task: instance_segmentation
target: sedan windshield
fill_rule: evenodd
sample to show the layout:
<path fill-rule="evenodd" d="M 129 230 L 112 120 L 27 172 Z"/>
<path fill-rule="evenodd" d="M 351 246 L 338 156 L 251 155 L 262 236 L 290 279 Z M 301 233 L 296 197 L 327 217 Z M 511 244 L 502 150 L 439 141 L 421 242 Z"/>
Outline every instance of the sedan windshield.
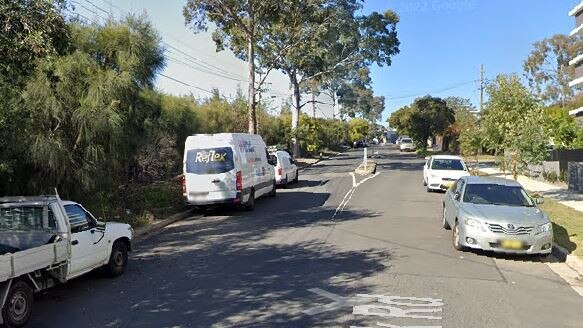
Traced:
<path fill-rule="evenodd" d="M 452 159 L 434 159 L 432 165 L 431 169 L 436 170 L 457 170 L 461 171 L 465 170 L 465 168 L 461 161 L 462 160 Z"/>
<path fill-rule="evenodd" d="M 410 139 L 402 139 L 402 143 L 412 143 L 412 140 Z"/>
<path fill-rule="evenodd" d="M 527 195 L 523 188 L 516 186 L 508 186 L 496 184 L 467 184 L 463 200 L 465 202 L 476 204 L 487 204 L 507 206 L 526 206 L 530 207 L 535 205 Z"/>

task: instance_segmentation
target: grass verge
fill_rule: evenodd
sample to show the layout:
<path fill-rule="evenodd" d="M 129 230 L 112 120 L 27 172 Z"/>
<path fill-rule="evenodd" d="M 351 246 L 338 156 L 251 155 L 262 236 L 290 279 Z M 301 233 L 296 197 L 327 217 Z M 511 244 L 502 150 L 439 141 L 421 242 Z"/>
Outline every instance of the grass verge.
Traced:
<path fill-rule="evenodd" d="M 554 238 L 554 242 L 560 246 L 568 250 L 573 254 L 583 259 L 583 213 L 569 207 L 561 204 L 553 199 L 545 198 L 545 202 L 539 207 L 547 214 L 553 225 Z"/>

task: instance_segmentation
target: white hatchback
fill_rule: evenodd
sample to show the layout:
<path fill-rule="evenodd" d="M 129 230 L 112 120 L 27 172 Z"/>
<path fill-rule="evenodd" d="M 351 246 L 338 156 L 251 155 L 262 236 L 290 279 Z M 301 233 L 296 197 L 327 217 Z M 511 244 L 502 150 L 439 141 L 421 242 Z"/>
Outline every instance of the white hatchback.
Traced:
<path fill-rule="evenodd" d="M 423 181 L 425 186 L 427 186 L 427 191 L 438 191 L 436 190 L 446 191 L 451 185 L 460 178 L 466 176 L 470 176 L 469 170 L 461 157 L 449 155 L 435 155 L 428 158 L 423 170 Z"/>
<path fill-rule="evenodd" d="M 274 155 L 277 160 L 277 164 L 275 167 L 275 177 L 277 185 L 285 185 L 290 183 L 294 183 L 298 182 L 299 175 L 298 172 L 298 168 L 290 154 L 284 150 L 277 150 Z"/>

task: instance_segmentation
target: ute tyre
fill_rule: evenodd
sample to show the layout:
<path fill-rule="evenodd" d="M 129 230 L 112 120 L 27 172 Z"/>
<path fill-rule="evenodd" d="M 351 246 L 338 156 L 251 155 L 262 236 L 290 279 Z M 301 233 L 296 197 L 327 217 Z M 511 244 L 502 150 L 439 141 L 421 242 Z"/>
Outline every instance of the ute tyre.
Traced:
<path fill-rule="evenodd" d="M 248 200 L 244 205 L 244 210 L 249 211 L 253 211 L 255 208 L 255 193 L 253 189 L 252 189 L 249 195 L 249 199 Z"/>
<path fill-rule="evenodd" d="M 442 222 L 442 227 L 446 230 L 450 230 L 451 228 L 449 224 L 446 219 L 446 209 L 444 205 L 443 209 Z"/>
<path fill-rule="evenodd" d="M 456 250 L 461 251 L 465 250 L 465 246 L 461 245 L 459 238 L 460 238 L 459 233 L 459 223 L 460 222 L 456 221 L 453 228 L 452 238 L 452 242 L 453 246 Z"/>
<path fill-rule="evenodd" d="M 24 327 L 29 320 L 32 313 L 33 305 L 33 291 L 28 284 L 22 281 L 15 281 L 11 287 L 8 293 L 4 307 L 2 310 L 2 314 L 4 321 L 4 327 L 11 328 L 17 328 Z"/>
<path fill-rule="evenodd" d="M 128 248 L 127 244 L 121 241 L 115 241 L 113 245 L 109 260 L 105 268 L 105 272 L 108 277 L 113 278 L 117 277 L 123 274 L 127 268 L 128 258 Z"/>

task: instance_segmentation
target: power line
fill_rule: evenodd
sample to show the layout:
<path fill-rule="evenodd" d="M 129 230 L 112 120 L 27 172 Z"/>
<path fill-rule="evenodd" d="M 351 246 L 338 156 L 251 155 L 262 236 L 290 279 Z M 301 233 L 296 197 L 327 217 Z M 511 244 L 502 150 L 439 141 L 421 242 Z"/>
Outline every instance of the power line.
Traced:
<path fill-rule="evenodd" d="M 176 78 L 166 75 L 162 73 L 156 73 L 159 75 L 166 78 L 181 84 L 187 86 L 206 92 L 210 94 L 213 94 L 213 92 L 208 90 L 191 84 L 180 80 Z M 93 19 L 89 19 L 89 18 L 81 14 L 67 9 L 67 10 L 70 14 L 77 15 L 86 19 L 87 20 L 92 22 L 98 25 L 100 24 L 97 20 Z M 87 10 L 96 14 L 96 16 L 101 17 L 99 18 L 105 19 L 95 12 L 90 10 L 82 5 L 81 3 L 80 5 Z M 75 2 L 77 1 L 72 1 Z"/>
<path fill-rule="evenodd" d="M 177 79 L 170 76 L 166 75 L 162 73 L 158 73 L 158 75 L 159 75 L 166 78 L 181 84 L 187 86 L 192 87 L 199 90 L 206 92 L 210 94 L 214 94 L 213 92 L 200 87 L 195 86 L 183 81 Z"/>
<path fill-rule="evenodd" d="M 233 77 L 239 75 L 227 71 L 215 65 L 209 63 L 199 58 L 193 56 L 187 53 L 168 43 L 163 41 L 162 43 L 166 46 L 183 55 L 187 57 L 190 61 L 199 66 L 204 67 L 204 65 L 209 66 L 204 68 L 208 70 L 206 73 L 214 75 L 220 77 L 241 82 L 247 82 L 247 80 Z M 96 5 L 89 0 L 83 0 L 91 4 L 100 10 L 107 13 L 107 11 L 99 6 Z M 124 10 L 117 6 L 114 6 L 119 9 L 122 14 L 128 14 Z M 93 11 L 91 11 L 101 18 L 103 18 Z M 90 11 L 89 9 L 81 5 L 85 9 Z M 108 3 L 113 6 L 113 3 L 107 2 Z M 213 71 L 212 69 L 219 71 L 217 72 Z"/>
<path fill-rule="evenodd" d="M 387 100 L 395 100 L 411 98 L 423 96 L 429 94 L 433 94 L 440 93 L 451 90 L 473 83 L 474 83 L 478 80 L 472 80 L 470 81 L 462 82 L 445 88 L 431 91 L 422 93 L 412 94 L 394 97 L 386 97 Z"/>

